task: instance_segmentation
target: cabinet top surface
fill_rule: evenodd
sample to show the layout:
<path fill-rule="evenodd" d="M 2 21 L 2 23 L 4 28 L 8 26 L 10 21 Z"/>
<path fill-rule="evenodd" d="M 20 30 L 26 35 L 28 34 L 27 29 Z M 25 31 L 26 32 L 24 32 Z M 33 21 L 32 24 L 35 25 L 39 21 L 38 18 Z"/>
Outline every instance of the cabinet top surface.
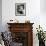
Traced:
<path fill-rule="evenodd" d="M 33 25 L 35 23 L 6 23 L 9 25 L 13 25 L 18 24 L 18 25 L 29 24 Z"/>

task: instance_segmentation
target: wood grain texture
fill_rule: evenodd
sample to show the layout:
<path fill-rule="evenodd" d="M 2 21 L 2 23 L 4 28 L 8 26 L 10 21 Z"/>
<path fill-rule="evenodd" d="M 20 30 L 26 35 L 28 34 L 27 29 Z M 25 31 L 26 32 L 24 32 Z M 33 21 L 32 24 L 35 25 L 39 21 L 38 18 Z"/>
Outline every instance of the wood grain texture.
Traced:
<path fill-rule="evenodd" d="M 33 30 L 31 29 L 33 29 L 32 25 L 34 24 L 32 23 L 6 23 L 9 25 L 8 29 L 9 27 L 9 32 L 10 30 L 13 34 L 14 31 L 14 33 L 19 32 L 28 32 L 28 41 L 27 39 L 28 43 L 28 46 L 33 46 Z M 15 36 L 14 37 L 15 39 Z M 26 46 L 27 46 L 27 45 L 26 44 Z"/>

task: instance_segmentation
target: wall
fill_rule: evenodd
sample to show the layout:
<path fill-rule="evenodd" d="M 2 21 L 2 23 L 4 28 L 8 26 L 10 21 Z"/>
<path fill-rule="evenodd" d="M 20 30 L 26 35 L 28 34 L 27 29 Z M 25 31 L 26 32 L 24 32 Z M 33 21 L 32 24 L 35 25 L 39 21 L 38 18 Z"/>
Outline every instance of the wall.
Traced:
<path fill-rule="evenodd" d="M 3 31 L 1 30 L 2 28 L 2 0 L 0 0 L 0 31 Z"/>
<path fill-rule="evenodd" d="M 8 29 L 7 22 L 11 19 L 16 19 L 20 21 L 18 22 L 25 22 L 25 20 L 30 20 L 31 23 L 34 23 L 33 28 L 33 44 L 34 46 L 38 46 L 38 40 L 36 36 L 36 26 L 37 28 L 40 23 L 40 0 L 2 0 L 2 19 L 3 31 L 7 31 Z M 22 2 L 26 3 L 26 16 L 15 16 L 15 3 L 21 3 L 19 2 L 24 3 Z M 37 40 L 36 41 L 36 39 L 37 39 Z"/>
<path fill-rule="evenodd" d="M 46 0 L 40 0 L 40 6 L 41 12 L 45 14 L 46 12 Z"/>
<path fill-rule="evenodd" d="M 46 30 L 46 20 L 45 22 L 46 18 L 46 0 L 40 0 L 40 22 L 44 30 L 45 32 Z"/>
<path fill-rule="evenodd" d="M 33 28 L 33 44 L 34 46 L 38 46 L 38 40 L 36 36 L 36 27 L 38 27 L 39 23 L 43 28 L 45 32 L 46 28 L 46 20 L 45 22 L 46 18 L 46 14 L 44 13 L 46 13 L 45 10 L 46 12 L 45 8 L 46 10 L 45 6 L 46 6 L 44 2 L 46 1 L 44 0 L 45 1 L 41 0 L 2 0 L 2 24 L 3 28 L 2 31 L 7 31 L 8 29 L 7 22 L 12 19 L 16 19 L 20 21 L 18 22 L 25 22 L 25 20 L 30 20 L 31 23 L 34 23 Z M 26 16 L 15 16 L 15 3 L 21 3 L 19 2 L 24 3 L 22 2 L 26 3 Z M 44 12 L 42 12 L 43 10 Z"/>
<path fill-rule="evenodd" d="M 15 3 L 22 2 L 22 0 L 18 1 L 19 0 L 3 0 L 2 3 L 2 22 L 3 26 L 5 26 L 7 22 L 8 21 L 11 19 L 15 19 L 19 20 L 19 22 L 24 22 L 26 20 L 30 20 L 30 22 L 39 23 L 40 19 L 39 15 L 40 17 L 40 0 L 39 1 L 37 0 L 23 0 L 23 2 L 26 2 L 26 16 L 15 16 Z M 5 27 L 3 28 L 7 29 Z M 18 18 L 19 18 L 20 19 L 18 19 Z M 23 19 L 22 20 L 22 18 L 23 18 Z M 38 21 L 37 22 L 37 20 L 38 20 Z"/>

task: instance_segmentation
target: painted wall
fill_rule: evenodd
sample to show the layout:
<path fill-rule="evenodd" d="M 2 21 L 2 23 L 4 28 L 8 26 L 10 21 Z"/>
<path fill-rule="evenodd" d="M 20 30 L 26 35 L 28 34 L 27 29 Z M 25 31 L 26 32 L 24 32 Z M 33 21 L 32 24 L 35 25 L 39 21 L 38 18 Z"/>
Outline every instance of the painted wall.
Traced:
<path fill-rule="evenodd" d="M 0 0 L 0 31 L 3 31 L 1 30 L 2 28 L 2 0 Z"/>
<path fill-rule="evenodd" d="M 39 18 L 40 14 L 40 0 L 39 1 L 37 0 L 33 1 L 35 0 L 23 0 L 24 1 L 22 2 L 22 0 L 19 1 L 17 0 L 2 0 L 2 24 L 4 27 L 5 25 L 4 29 L 6 30 L 3 31 L 7 30 L 7 28 L 5 28 L 6 26 L 5 27 L 6 23 L 11 19 L 16 19 L 20 21 L 18 22 L 24 22 L 26 20 L 30 20 L 30 22 L 37 23 L 38 24 L 40 20 L 40 16 Z M 15 3 L 20 3 L 20 2 L 23 3 L 24 2 L 25 4 L 26 2 L 26 16 L 15 16 Z"/>
<path fill-rule="evenodd" d="M 38 46 L 38 40 L 36 36 L 36 26 L 37 28 L 40 23 L 40 0 L 2 0 L 2 19 L 3 31 L 7 31 L 8 29 L 7 22 L 11 19 L 16 19 L 20 21 L 18 22 L 25 22 L 25 20 L 30 20 L 31 23 L 34 23 L 33 28 L 33 45 Z M 24 3 L 22 2 L 26 3 L 26 16 L 15 16 L 15 3 L 21 3 L 19 2 Z M 36 41 L 36 39 L 37 39 L 37 40 Z"/>
<path fill-rule="evenodd" d="M 44 30 L 46 30 L 45 26 L 46 28 L 46 22 L 43 20 L 46 20 L 46 15 L 44 13 L 43 15 L 42 8 L 43 7 L 45 6 L 41 4 L 45 4 L 43 2 L 43 0 L 42 1 L 38 0 L 2 0 L 2 23 L 3 29 L 1 30 L 6 31 L 8 30 L 8 27 L 7 22 L 12 19 L 15 20 L 16 19 L 20 22 L 25 22 L 25 20 L 30 20 L 31 23 L 34 23 L 33 28 L 33 37 L 34 35 L 33 40 L 33 44 L 34 46 L 38 46 L 38 40 L 36 36 L 36 26 L 37 28 L 40 23 L 41 25 L 42 26 Z M 21 3 L 19 2 L 24 3 L 26 3 L 26 16 L 15 16 L 15 3 Z"/>
<path fill-rule="evenodd" d="M 46 18 L 46 0 L 40 0 L 40 23 L 44 30 L 45 32 L 46 30 L 46 20 L 45 22 Z"/>

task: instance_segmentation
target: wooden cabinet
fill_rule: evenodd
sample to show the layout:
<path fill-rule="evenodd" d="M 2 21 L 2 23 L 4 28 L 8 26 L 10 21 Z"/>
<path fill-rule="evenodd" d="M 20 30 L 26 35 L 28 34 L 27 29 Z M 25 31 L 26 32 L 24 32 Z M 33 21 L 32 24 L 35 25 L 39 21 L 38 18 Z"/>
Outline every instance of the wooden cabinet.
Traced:
<path fill-rule="evenodd" d="M 10 32 L 11 30 L 13 41 L 20 43 L 24 44 L 21 46 L 33 46 L 33 29 L 32 31 L 33 26 L 32 28 L 33 23 L 8 23 L 9 27 L 8 26 L 9 30 Z"/>

